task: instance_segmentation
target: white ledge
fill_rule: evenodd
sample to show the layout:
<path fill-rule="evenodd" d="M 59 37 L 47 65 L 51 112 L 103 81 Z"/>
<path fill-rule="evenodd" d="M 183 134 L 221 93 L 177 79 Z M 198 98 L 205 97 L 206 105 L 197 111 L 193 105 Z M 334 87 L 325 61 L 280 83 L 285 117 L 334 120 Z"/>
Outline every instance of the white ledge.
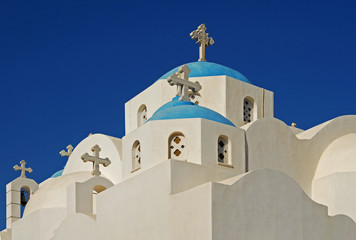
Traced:
<path fill-rule="evenodd" d="M 231 168 L 234 168 L 233 165 L 219 162 L 217 162 L 218 165 Z"/>

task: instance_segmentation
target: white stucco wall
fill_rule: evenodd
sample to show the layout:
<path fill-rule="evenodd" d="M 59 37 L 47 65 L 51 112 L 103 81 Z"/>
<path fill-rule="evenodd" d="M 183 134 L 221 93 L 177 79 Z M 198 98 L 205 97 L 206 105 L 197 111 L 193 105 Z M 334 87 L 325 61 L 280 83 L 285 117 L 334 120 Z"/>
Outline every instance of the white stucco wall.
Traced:
<path fill-rule="evenodd" d="M 229 155 L 230 156 L 233 169 L 237 173 L 241 173 L 245 172 L 245 148 L 244 131 L 238 128 L 216 122 L 210 120 L 198 119 L 186 119 L 166 120 L 150 121 L 126 135 L 123 139 L 123 166 L 124 178 L 136 175 L 141 171 L 145 170 L 159 163 L 168 159 L 169 145 L 169 137 L 174 133 L 181 132 L 185 137 L 186 141 L 185 148 L 188 152 L 187 161 L 198 164 L 213 166 L 217 166 L 217 143 L 219 136 L 224 136 L 228 137 L 231 151 Z M 132 148 L 137 139 L 141 145 L 141 170 L 131 173 L 132 169 Z"/>
<path fill-rule="evenodd" d="M 265 169 L 253 171 L 245 174 L 234 176 L 220 169 L 179 161 L 170 160 L 161 163 L 100 193 L 97 197 L 97 214 L 93 217 L 81 213 L 67 215 L 56 230 L 47 232 L 47 236 L 54 234 L 53 240 L 93 240 L 99 238 L 103 240 L 126 239 L 156 239 L 203 239 L 225 240 L 234 239 L 266 239 L 283 240 L 287 239 L 296 240 L 312 239 L 319 240 L 356 240 L 356 225 L 349 217 L 343 216 L 329 217 L 325 206 L 316 203 L 309 198 L 293 179 L 278 171 Z M 27 226 L 22 226 L 13 239 L 17 240 L 24 239 L 25 230 L 32 231 L 25 239 L 30 240 L 38 240 L 40 226 L 48 222 L 28 217 L 23 222 Z M 192 174 L 193 168 L 196 175 Z M 38 211 L 30 216 L 38 214 Z"/>
<path fill-rule="evenodd" d="M 91 173 L 89 171 L 85 172 L 77 172 L 60 176 L 56 178 L 51 178 L 47 180 L 45 184 L 41 185 L 39 189 L 34 193 L 27 204 L 23 215 L 26 217 L 32 213 L 36 212 L 37 210 L 51 208 L 61 208 L 65 209 L 66 205 L 67 187 L 73 183 L 78 182 L 84 182 L 92 177 Z"/>
<path fill-rule="evenodd" d="M 98 196 L 97 221 L 99 231 L 102 239 L 175 239 L 211 239 L 211 229 L 210 220 L 211 216 L 209 196 L 210 187 L 205 185 L 197 187 L 194 191 L 188 191 L 172 196 L 170 195 L 171 189 L 171 168 L 170 161 L 166 161 L 125 181 L 105 191 Z"/>
<path fill-rule="evenodd" d="M 189 80 L 193 82 L 197 81 L 201 84 L 202 88 L 199 92 L 201 96 L 199 100 L 199 105 L 213 110 L 226 117 L 236 125 L 239 126 L 244 125 L 243 118 L 243 101 L 246 96 L 252 97 L 254 99 L 256 106 L 256 119 L 264 117 L 274 117 L 274 107 L 273 92 L 261 88 L 224 75 L 223 76 L 197 77 L 189 78 Z M 125 104 L 125 125 L 126 135 L 138 127 L 137 116 L 138 111 L 143 104 L 147 106 L 147 117 L 150 118 L 156 110 L 169 101 L 176 95 L 176 86 L 170 86 L 165 79 L 162 79 L 157 81 L 148 88 L 137 95 Z"/>
<path fill-rule="evenodd" d="M 352 133 L 338 138 L 333 141 L 323 152 L 318 163 L 317 168 L 315 172 L 314 179 L 318 179 L 329 175 L 334 173 L 341 172 L 356 172 L 356 133 Z"/>
<path fill-rule="evenodd" d="M 334 216 L 339 214 L 343 214 L 349 216 L 356 222 L 356 172 L 339 172 L 314 180 L 312 185 L 313 189 L 313 198 L 315 201 L 328 207 L 328 215 Z"/>
<path fill-rule="evenodd" d="M 274 97 L 273 92 L 267 90 L 241 81 L 236 81 L 236 79 L 227 76 L 224 82 L 225 88 L 225 99 L 224 107 L 226 112 L 224 116 L 225 116 L 237 126 L 243 126 L 245 123 L 243 119 L 243 104 L 246 97 L 253 100 L 254 105 L 253 114 L 253 121 L 265 117 L 274 117 Z"/>
<path fill-rule="evenodd" d="M 356 140 L 356 134 L 352 133 L 338 138 L 331 143 L 323 152 L 320 158 L 314 177 L 312 187 L 312 195 L 314 200 L 324 205 L 328 206 L 329 213 L 330 215 L 345 214 L 351 217 L 356 221 Z"/>
<path fill-rule="evenodd" d="M 81 171 L 92 171 L 93 169 L 91 162 L 84 163 L 81 157 L 83 154 L 87 153 L 90 155 L 94 155 L 90 148 L 98 144 L 101 149 L 99 156 L 100 158 L 104 158 L 108 157 L 110 159 L 111 163 L 109 167 L 100 166 L 100 170 L 104 176 L 114 183 L 118 183 L 122 178 L 122 159 L 121 152 L 122 146 L 121 139 L 109 136 L 102 134 L 94 134 L 89 136 L 80 142 L 74 149 L 68 160 L 63 172 L 63 175 Z"/>
<path fill-rule="evenodd" d="M 97 230 L 97 225 L 95 219 L 86 215 L 79 213 L 67 216 L 61 224 L 59 228 L 54 232 L 54 236 L 50 240 L 95 240 L 102 239 Z"/>
<path fill-rule="evenodd" d="M 212 218 L 213 240 L 231 240 L 235 239 L 248 240 L 252 239 L 295 240 L 316 239 L 321 240 L 330 239 L 345 240 L 356 239 L 356 225 L 349 217 L 343 216 L 329 217 L 327 214 L 327 208 L 311 200 L 303 191 L 294 180 L 282 173 L 274 170 L 263 169 L 251 172 L 242 177 L 236 177 L 236 181 L 230 180 L 212 184 Z"/>
<path fill-rule="evenodd" d="M 248 158 L 248 169 L 251 170 L 267 168 L 275 169 L 284 172 L 297 181 L 298 183 L 309 196 L 311 196 L 311 187 L 314 176 L 320 157 L 323 152 L 331 142 L 340 137 L 352 133 L 356 133 L 356 116 L 350 115 L 336 118 L 318 126 L 295 135 L 286 124 L 277 119 L 271 118 L 266 118 L 258 120 L 244 127 L 246 131 L 246 135 Z"/>
<path fill-rule="evenodd" d="M 65 208 L 55 208 L 43 208 L 39 209 L 23 218 L 13 223 L 12 232 L 12 240 L 48 240 L 52 238 L 55 229 L 57 229 L 66 216 Z"/>

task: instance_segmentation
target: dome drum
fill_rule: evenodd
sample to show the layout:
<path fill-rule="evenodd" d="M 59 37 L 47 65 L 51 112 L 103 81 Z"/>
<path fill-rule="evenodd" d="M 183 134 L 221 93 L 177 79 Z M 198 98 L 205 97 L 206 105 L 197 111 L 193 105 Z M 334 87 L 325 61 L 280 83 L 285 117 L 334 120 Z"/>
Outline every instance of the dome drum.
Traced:
<path fill-rule="evenodd" d="M 139 168 L 135 162 L 124 162 L 123 170 L 124 178 L 141 172 L 156 165 L 161 162 L 170 159 L 190 162 L 192 163 L 213 166 L 218 166 L 218 141 L 219 137 L 224 136 L 229 140 L 231 150 L 229 164 L 233 166 L 232 171 L 244 171 L 245 163 L 245 154 L 243 142 L 244 136 L 244 131 L 233 126 L 202 118 L 186 118 L 184 119 L 169 119 L 153 120 L 149 121 L 139 128 L 127 135 L 123 139 L 123 159 L 129 159 L 136 160 L 133 154 L 137 155 L 138 152 L 136 147 L 139 143 L 140 148 L 139 150 L 140 158 Z M 179 137 L 173 140 L 173 136 Z"/>

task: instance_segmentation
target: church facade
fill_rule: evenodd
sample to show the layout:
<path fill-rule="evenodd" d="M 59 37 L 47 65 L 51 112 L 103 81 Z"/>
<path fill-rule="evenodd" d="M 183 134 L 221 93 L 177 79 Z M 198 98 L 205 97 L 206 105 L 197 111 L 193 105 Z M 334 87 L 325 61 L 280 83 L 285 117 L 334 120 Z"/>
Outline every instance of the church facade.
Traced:
<path fill-rule="evenodd" d="M 7 226 L 0 234 L 0 240 L 94 240 L 139 239 L 232 240 L 270 239 L 277 240 L 351 240 L 356 238 L 356 116 L 342 116 L 306 130 L 298 129 L 295 125 L 289 126 L 274 117 L 274 103 L 273 92 L 254 85 L 242 74 L 232 69 L 216 63 L 206 62 L 204 49 L 215 42 L 206 32 L 206 28 L 203 24 L 190 34 L 200 46 L 199 61 L 185 64 L 170 71 L 125 104 L 125 135 L 122 139 L 101 134 L 90 135 L 74 147 L 70 145 L 59 154 L 68 158 L 65 168 L 40 184 L 28 177 L 32 169 L 26 167 L 26 162 L 22 161 L 13 169 L 21 171 L 21 175 L 6 186 Z"/>

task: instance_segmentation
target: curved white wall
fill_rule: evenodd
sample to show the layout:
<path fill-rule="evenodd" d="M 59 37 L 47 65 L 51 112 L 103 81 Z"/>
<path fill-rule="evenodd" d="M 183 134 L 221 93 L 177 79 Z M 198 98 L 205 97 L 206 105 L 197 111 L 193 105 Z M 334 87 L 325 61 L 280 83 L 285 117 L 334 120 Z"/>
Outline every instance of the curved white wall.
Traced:
<path fill-rule="evenodd" d="M 122 174 L 121 143 L 121 139 L 112 137 L 106 135 L 100 134 L 94 134 L 89 136 L 79 143 L 74 149 L 71 155 L 68 160 L 64 170 L 63 175 L 81 171 L 92 171 L 93 167 L 91 162 L 84 163 L 81 157 L 83 154 L 88 153 L 89 155 L 93 155 L 91 149 L 94 145 L 98 145 L 101 149 L 99 156 L 100 158 L 104 158 L 108 157 L 112 163 L 107 167 L 102 166 L 104 165 L 100 165 L 100 170 L 104 176 L 115 184 L 119 183 L 122 179 Z"/>

